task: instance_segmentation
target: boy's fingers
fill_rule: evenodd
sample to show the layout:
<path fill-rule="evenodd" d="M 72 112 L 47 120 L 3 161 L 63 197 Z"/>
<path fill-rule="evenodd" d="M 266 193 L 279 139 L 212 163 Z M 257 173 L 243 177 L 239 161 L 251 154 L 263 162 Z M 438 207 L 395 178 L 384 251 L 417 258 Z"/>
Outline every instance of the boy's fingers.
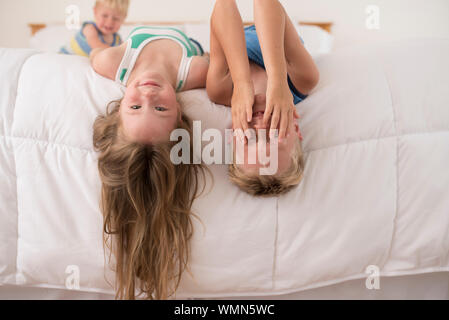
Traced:
<path fill-rule="evenodd" d="M 294 118 L 299 119 L 300 117 L 300 116 L 297 110 L 296 109 L 295 107 L 294 109 Z"/>
<path fill-rule="evenodd" d="M 277 129 L 271 129 L 270 127 L 269 131 L 269 135 L 270 139 L 275 139 L 275 138 L 277 135 Z"/>
<path fill-rule="evenodd" d="M 235 113 L 232 113 L 232 125 L 234 130 L 236 130 L 237 129 L 239 125 L 238 121 L 237 116 Z"/>
<path fill-rule="evenodd" d="M 242 136 L 243 140 L 241 141 L 246 143 L 246 131 L 248 128 L 248 122 L 246 120 L 245 114 L 242 114 L 240 118 L 240 122 L 243 135 Z"/>
<path fill-rule="evenodd" d="M 247 122 L 251 122 L 252 118 L 252 105 L 248 104 L 246 107 Z"/>
<path fill-rule="evenodd" d="M 279 122 L 280 112 L 278 108 L 275 108 L 273 112 L 273 114 L 271 120 L 271 124 L 270 129 L 277 129 L 278 124 Z"/>
<path fill-rule="evenodd" d="M 285 137 L 287 131 L 288 133 L 288 126 L 290 122 L 293 119 L 289 119 L 292 117 L 292 113 L 289 109 L 289 111 L 282 113 L 281 120 L 280 118 L 280 123 L 279 140 L 282 141 Z"/>
<path fill-rule="evenodd" d="M 267 125 L 270 118 L 271 114 L 273 110 L 273 106 L 271 104 L 267 104 L 266 107 L 263 118 L 263 121 L 264 125 Z"/>
<path fill-rule="evenodd" d="M 247 116 L 246 111 L 244 111 L 240 114 L 240 118 L 239 121 L 243 130 L 246 130 L 248 127 Z"/>
<path fill-rule="evenodd" d="M 237 133 L 238 135 L 238 137 L 241 143 L 244 143 L 245 141 L 244 133 L 242 129 L 238 129 Z"/>
<path fill-rule="evenodd" d="M 233 129 L 235 130 L 242 129 L 241 127 L 241 123 L 239 114 L 235 113 L 232 115 Z"/>
<path fill-rule="evenodd" d="M 244 135 L 242 129 L 237 127 L 237 125 L 234 129 L 234 137 L 235 135 L 240 142 L 244 142 Z"/>

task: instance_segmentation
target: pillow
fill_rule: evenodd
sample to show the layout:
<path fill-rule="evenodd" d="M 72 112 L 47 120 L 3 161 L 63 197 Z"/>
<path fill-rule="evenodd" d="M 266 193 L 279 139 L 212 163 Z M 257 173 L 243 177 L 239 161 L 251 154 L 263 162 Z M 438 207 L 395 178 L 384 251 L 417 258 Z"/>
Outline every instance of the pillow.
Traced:
<path fill-rule="evenodd" d="M 50 25 L 40 30 L 30 38 L 30 48 L 40 50 L 38 51 L 53 52 L 59 52 L 60 48 L 65 45 L 68 44 L 71 38 L 78 30 L 71 30 L 67 29 L 65 25 L 58 25 Z"/>

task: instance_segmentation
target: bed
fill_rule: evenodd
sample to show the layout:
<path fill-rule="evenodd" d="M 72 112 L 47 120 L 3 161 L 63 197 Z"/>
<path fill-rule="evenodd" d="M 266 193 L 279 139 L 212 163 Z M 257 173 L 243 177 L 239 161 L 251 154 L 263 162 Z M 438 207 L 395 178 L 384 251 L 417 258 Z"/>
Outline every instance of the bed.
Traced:
<path fill-rule="evenodd" d="M 256 199 L 241 192 L 226 179 L 226 165 L 210 165 L 213 176 L 206 181 L 206 193 L 196 200 L 193 208 L 202 221 L 194 220 L 194 232 L 189 272 L 184 273 L 175 299 L 449 299 L 449 96 L 449 39 L 422 38 L 352 46 L 313 56 L 320 71 L 320 82 L 307 99 L 296 106 L 301 117 L 299 123 L 304 137 L 305 173 L 301 184 L 288 194 L 276 198 Z M 102 243 L 102 218 L 98 207 L 100 187 L 92 141 L 92 125 L 96 116 L 104 111 L 108 102 L 122 96 L 124 90 L 113 82 L 94 73 L 86 58 L 30 49 L 0 49 L 0 285 L 0 299 L 113 299 L 113 273 L 106 263 Z M 193 119 L 202 121 L 202 129 L 215 128 L 223 131 L 231 125 L 230 108 L 211 103 L 204 89 L 181 93 L 179 97 L 187 114 Z"/>

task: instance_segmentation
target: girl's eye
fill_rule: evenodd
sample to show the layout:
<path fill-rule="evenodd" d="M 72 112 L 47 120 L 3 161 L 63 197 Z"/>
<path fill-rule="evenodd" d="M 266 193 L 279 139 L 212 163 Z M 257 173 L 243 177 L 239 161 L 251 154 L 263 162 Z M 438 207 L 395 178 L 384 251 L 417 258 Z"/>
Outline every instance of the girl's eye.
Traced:
<path fill-rule="evenodd" d="M 158 111 L 166 111 L 167 109 L 163 107 L 157 106 L 154 108 Z"/>
<path fill-rule="evenodd" d="M 137 110 L 141 108 L 141 106 L 135 105 L 130 107 L 132 108 L 131 109 Z"/>

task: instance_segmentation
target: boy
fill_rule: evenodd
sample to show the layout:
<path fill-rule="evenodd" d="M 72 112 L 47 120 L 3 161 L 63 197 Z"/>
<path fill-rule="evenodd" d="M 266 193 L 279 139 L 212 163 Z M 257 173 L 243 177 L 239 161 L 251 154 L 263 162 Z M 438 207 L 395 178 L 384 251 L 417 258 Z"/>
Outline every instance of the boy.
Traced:
<path fill-rule="evenodd" d="M 84 22 L 79 32 L 77 32 L 71 40 L 69 44 L 61 48 L 60 53 L 69 54 L 74 54 L 82 56 L 89 57 L 90 52 L 94 49 L 99 48 L 106 48 L 120 45 L 122 41 L 118 33 L 117 33 L 125 19 L 127 15 L 129 4 L 129 0 L 97 0 L 94 7 L 94 17 L 95 21 L 90 21 Z"/>
<path fill-rule="evenodd" d="M 296 119 L 298 117 L 294 105 L 305 99 L 311 90 L 318 84 L 319 72 L 312 58 L 305 48 L 286 12 L 278 0 L 254 0 L 254 8 L 255 26 L 244 28 L 235 0 L 217 0 L 211 18 L 211 41 L 210 64 L 207 79 L 207 91 L 210 99 L 216 103 L 232 107 L 233 130 L 256 130 L 256 139 L 250 139 L 244 146 L 243 155 L 237 147 L 236 158 L 243 159 L 243 163 L 234 163 L 229 168 L 229 179 L 247 193 L 258 196 L 271 196 L 283 194 L 301 182 L 304 165 L 300 140 L 302 139 Z M 276 167 L 274 173 L 266 175 L 259 174 L 261 168 L 269 166 L 258 158 L 249 162 L 249 153 L 259 155 L 258 147 L 263 147 L 271 154 L 275 154 Z M 273 149 L 272 140 L 279 129 L 279 138 Z M 271 133 L 265 136 L 259 128 Z M 240 135 L 240 141 L 246 141 L 245 137 Z"/>

